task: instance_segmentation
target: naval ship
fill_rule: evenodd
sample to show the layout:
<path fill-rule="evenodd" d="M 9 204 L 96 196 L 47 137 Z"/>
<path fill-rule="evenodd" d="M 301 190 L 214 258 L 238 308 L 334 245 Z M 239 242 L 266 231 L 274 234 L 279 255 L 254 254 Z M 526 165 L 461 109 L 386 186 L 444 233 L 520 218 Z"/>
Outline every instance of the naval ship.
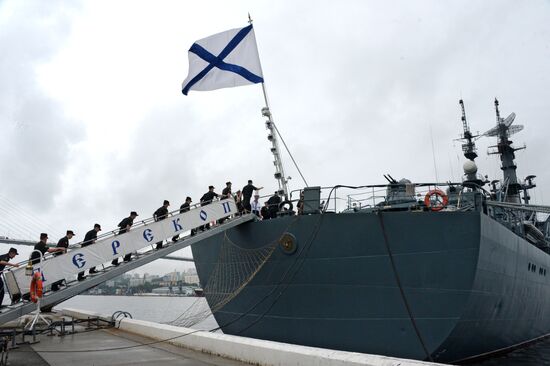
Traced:
<path fill-rule="evenodd" d="M 550 218 L 550 207 L 531 204 L 529 192 L 535 186 L 534 175 L 518 180 L 514 152 L 525 147 L 514 147 L 509 137 L 522 129 L 522 125 L 513 125 L 515 114 L 502 118 L 495 99 L 496 126 L 482 135 L 473 135 L 468 125 L 463 101 L 461 100 L 463 130 L 464 176 L 459 183 L 412 183 L 405 179 L 398 181 L 387 175 L 388 184 L 363 186 L 309 187 L 287 194 L 276 218 L 246 223 L 209 238 L 191 248 L 202 288 L 217 321 L 224 333 L 294 344 L 439 362 L 465 362 L 511 350 L 537 340 L 550 333 Z M 222 256 L 220 252 L 227 241 L 247 253 L 274 244 L 274 251 L 249 280 L 228 300 L 219 305 L 219 294 L 209 290 L 213 272 L 221 262 L 231 265 L 246 261 L 245 255 Z M 498 142 L 488 152 L 500 156 L 503 178 L 490 181 L 478 173 L 475 161 L 477 154 L 475 140 L 483 136 L 496 137 Z M 264 109 L 268 130 L 271 126 L 269 110 Z M 300 210 L 293 210 L 297 203 L 301 193 Z M 275 178 L 285 180 L 284 175 L 277 171 Z M 272 132 L 267 138 L 275 144 Z"/>

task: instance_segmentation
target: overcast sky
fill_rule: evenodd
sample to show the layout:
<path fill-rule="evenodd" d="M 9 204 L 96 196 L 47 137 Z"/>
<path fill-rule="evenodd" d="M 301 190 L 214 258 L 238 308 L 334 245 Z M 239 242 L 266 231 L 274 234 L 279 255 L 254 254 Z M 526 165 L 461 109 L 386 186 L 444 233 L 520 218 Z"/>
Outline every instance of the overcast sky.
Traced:
<path fill-rule="evenodd" d="M 247 26 L 247 14 L 251 13 L 273 117 L 310 185 L 355 185 L 385 183 L 382 173 L 418 182 L 460 180 L 463 159 L 457 139 L 462 130 L 458 100 L 463 97 L 472 131 L 484 132 L 495 125 L 493 99 L 499 97 L 503 116 L 516 111 L 516 124 L 524 124 L 526 129 L 513 137 L 517 146 L 527 143 L 527 149 L 517 153 L 518 177 L 536 174 L 538 186 L 532 195 L 539 204 L 550 203 L 548 136 L 550 117 L 550 1 L 245 1 L 237 2 L 127 1 L 7 1 L 0 1 L 0 179 L 0 235 L 38 240 L 40 231 L 47 231 L 55 242 L 68 229 L 76 230 L 78 242 L 95 222 L 110 230 L 133 209 L 146 218 L 168 198 L 175 210 L 189 194 L 196 202 L 211 183 L 220 192 L 226 180 L 232 180 L 235 191 L 251 179 L 270 193 L 277 187 L 261 109 L 264 104 L 260 85 L 181 95 L 181 83 L 188 74 L 187 51 L 194 41 L 222 31 Z M 495 144 L 495 139 L 483 138 L 478 141 L 480 172 L 492 179 L 501 178 L 498 157 L 486 155 L 487 146 Z M 161 273 L 184 268 L 182 263 L 163 260 L 141 268 L 138 272 Z M 291 190 L 304 187 L 287 154 L 284 159 Z M 30 250 L 21 248 L 21 260 Z"/>

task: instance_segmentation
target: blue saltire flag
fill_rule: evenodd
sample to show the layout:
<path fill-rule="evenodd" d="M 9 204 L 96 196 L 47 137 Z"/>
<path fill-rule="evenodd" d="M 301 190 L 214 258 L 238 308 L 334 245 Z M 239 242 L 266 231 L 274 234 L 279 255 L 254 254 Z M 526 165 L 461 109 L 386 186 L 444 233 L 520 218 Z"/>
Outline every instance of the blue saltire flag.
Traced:
<path fill-rule="evenodd" d="M 253 27 L 250 25 L 243 28 L 229 30 L 197 41 L 189 48 L 189 73 L 182 85 L 182 94 L 187 95 L 190 90 L 206 91 L 224 88 L 233 87 L 264 82 Z"/>

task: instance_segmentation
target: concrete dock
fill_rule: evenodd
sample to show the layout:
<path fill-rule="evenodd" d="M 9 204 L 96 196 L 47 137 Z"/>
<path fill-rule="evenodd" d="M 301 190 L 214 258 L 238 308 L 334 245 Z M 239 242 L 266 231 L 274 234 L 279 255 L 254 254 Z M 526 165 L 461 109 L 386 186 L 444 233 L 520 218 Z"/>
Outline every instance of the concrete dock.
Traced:
<path fill-rule="evenodd" d="M 8 365 L 23 365 L 27 366 L 42 365 L 80 365 L 194 365 L 282 365 L 351 366 L 360 365 L 383 366 L 419 366 L 440 364 L 381 356 L 308 347 L 254 339 L 173 326 L 126 318 L 116 321 L 115 326 L 101 329 L 85 328 L 85 324 L 77 325 L 75 332 L 63 336 L 42 334 L 38 336 L 39 343 L 21 345 L 8 351 Z M 99 319 L 107 323 L 111 318 L 97 313 L 74 309 L 64 309 L 51 317 L 70 319 Z"/>
<path fill-rule="evenodd" d="M 33 345 L 21 345 L 18 349 L 14 349 L 9 352 L 9 365 L 40 366 L 45 365 L 58 366 L 77 365 L 81 366 L 120 365 L 183 365 L 196 366 L 219 365 L 245 365 L 242 363 L 190 350 L 164 343 L 158 343 L 153 345 L 141 346 L 152 340 L 115 329 L 107 330 L 90 331 L 61 337 L 40 336 L 40 342 Z M 91 352 L 92 349 L 104 349 L 106 348 L 116 348 L 116 350 Z M 73 352 L 80 350 L 90 350 L 90 352 Z"/>

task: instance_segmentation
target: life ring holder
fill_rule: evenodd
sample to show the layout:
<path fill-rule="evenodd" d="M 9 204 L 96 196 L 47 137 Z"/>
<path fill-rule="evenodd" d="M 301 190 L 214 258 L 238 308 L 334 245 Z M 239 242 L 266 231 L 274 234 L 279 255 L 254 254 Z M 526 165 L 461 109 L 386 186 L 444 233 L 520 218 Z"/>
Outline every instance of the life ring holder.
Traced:
<path fill-rule="evenodd" d="M 433 189 L 428 192 L 425 197 L 424 202 L 425 206 L 429 208 L 432 211 L 439 211 L 446 207 L 448 203 L 448 197 L 442 190 L 438 189 Z"/>
<path fill-rule="evenodd" d="M 281 212 L 288 211 L 292 211 L 293 209 L 293 205 L 291 201 L 290 200 L 286 200 L 282 202 L 281 202 L 278 207 L 280 213 Z M 285 208 L 285 205 L 288 205 L 288 209 Z"/>
<path fill-rule="evenodd" d="M 38 299 L 42 298 L 43 294 L 43 283 L 40 272 L 35 272 L 32 277 L 30 287 L 30 298 L 33 303 L 37 303 Z"/>

